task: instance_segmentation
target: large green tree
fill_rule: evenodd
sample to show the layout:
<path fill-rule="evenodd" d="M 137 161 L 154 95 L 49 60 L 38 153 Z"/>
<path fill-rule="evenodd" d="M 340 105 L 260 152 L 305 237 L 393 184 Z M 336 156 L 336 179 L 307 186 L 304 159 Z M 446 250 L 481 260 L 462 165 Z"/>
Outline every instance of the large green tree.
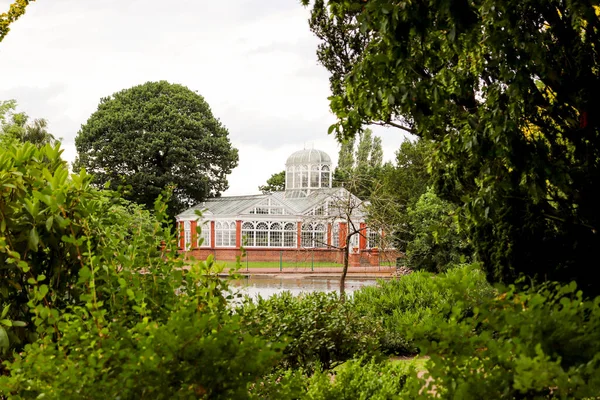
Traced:
<path fill-rule="evenodd" d="M 213 116 L 209 106 L 202 96 L 181 85 L 161 81 L 150 82 L 121 91 L 101 100 L 97 110 L 82 127 L 75 140 L 78 156 L 74 168 L 84 167 L 96 177 L 95 183 L 102 185 L 108 182 L 114 189 L 120 185 L 130 185 L 132 189 L 125 195 L 128 199 L 151 208 L 158 195 L 170 185 L 175 185 L 174 193 L 169 206 L 172 215 L 209 197 L 219 196 L 228 187 L 227 176 L 238 163 L 238 153 L 229 140 L 228 131 L 218 119 Z"/>
<path fill-rule="evenodd" d="M 331 73 L 332 89 L 331 108 L 339 120 L 332 128 L 340 137 L 353 136 L 364 124 L 377 123 L 402 127 L 422 137 L 436 141 L 439 145 L 433 170 L 437 192 L 444 198 L 462 205 L 469 235 L 491 281 L 513 281 L 521 272 L 531 277 L 565 280 L 576 279 L 587 291 L 594 291 L 592 261 L 600 242 L 599 186 L 600 182 L 600 56 L 600 22 L 596 2 L 581 0 L 567 2 L 556 0 L 485 0 L 449 2 L 445 0 L 429 0 L 417 2 L 384 0 L 331 0 L 328 4 L 317 0 L 312 9 L 311 28 L 323 41 L 318 50 L 319 60 Z"/>

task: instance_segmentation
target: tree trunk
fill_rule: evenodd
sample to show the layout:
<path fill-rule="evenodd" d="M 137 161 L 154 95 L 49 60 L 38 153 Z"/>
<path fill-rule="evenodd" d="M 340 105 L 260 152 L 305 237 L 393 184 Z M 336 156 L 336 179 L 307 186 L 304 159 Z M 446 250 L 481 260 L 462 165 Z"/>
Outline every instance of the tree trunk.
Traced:
<path fill-rule="evenodd" d="M 345 302 L 345 281 L 348 269 L 349 263 L 349 258 L 350 240 L 351 236 L 346 234 L 346 241 L 343 256 L 343 268 L 342 275 L 340 281 L 340 298 L 341 302 Z M 346 229 L 349 229 L 348 225 Z"/>

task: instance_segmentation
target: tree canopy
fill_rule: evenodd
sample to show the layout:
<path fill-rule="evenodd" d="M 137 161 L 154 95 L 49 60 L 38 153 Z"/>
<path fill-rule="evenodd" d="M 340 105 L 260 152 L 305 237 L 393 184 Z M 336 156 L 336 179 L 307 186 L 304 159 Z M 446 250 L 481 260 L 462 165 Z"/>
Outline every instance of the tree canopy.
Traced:
<path fill-rule="evenodd" d="M 432 170 L 437 191 L 443 198 L 462 205 L 463 222 L 491 281 L 512 281 L 522 273 L 532 277 L 563 280 L 576 279 L 582 287 L 592 291 L 589 261 L 595 258 L 600 242 L 600 216 L 597 205 L 600 201 L 600 133 L 598 109 L 600 105 L 600 23 L 598 8 L 593 1 L 518 0 L 458 2 L 432 0 L 414 2 L 383 0 L 332 0 L 328 3 L 318 0 L 313 5 L 310 27 L 323 41 L 318 50 L 319 61 L 330 71 L 333 95 L 330 104 L 339 121 L 330 129 L 340 137 L 352 137 L 366 124 L 377 123 L 400 127 L 437 143 Z"/>
<path fill-rule="evenodd" d="M 371 129 L 367 129 L 359 133 L 359 138 L 358 143 L 355 147 L 356 142 L 353 137 L 341 142 L 338 165 L 334 172 L 334 186 L 344 185 L 355 194 L 363 199 L 367 199 L 373 191 L 374 185 L 381 170 L 383 159 L 383 152 L 381 138 L 373 135 Z"/>
<path fill-rule="evenodd" d="M 75 142 L 78 153 L 74 168 L 84 167 L 95 176 L 95 183 L 102 186 L 109 181 L 112 189 L 122 185 L 130 185 L 132 189 L 125 198 L 151 208 L 158 195 L 170 185 L 175 185 L 173 196 L 169 204 L 170 213 L 176 213 L 209 197 L 219 196 L 228 187 L 227 176 L 238 163 L 237 149 L 233 148 L 228 136 L 228 131 L 218 119 L 213 116 L 209 106 L 202 96 L 181 85 L 161 81 L 147 83 L 123 90 L 101 100 L 98 107 L 78 133 Z"/>
<path fill-rule="evenodd" d="M 281 191 L 285 190 L 285 170 L 274 174 L 267 180 L 266 185 L 262 185 L 257 188 L 265 194 L 277 191 Z"/>

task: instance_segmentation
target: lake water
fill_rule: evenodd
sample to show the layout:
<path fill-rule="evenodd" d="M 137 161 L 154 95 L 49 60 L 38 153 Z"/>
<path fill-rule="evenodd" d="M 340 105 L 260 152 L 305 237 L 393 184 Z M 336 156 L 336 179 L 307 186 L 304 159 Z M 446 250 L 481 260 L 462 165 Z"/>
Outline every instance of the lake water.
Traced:
<path fill-rule="evenodd" d="M 283 276 L 268 276 L 252 275 L 236 281 L 232 281 L 231 284 L 241 289 L 243 293 L 255 298 L 259 295 L 265 298 L 284 291 L 289 291 L 295 295 L 305 292 L 321 291 L 328 292 L 334 291 L 339 292 L 339 288 L 340 276 L 313 276 L 309 275 Z M 365 286 L 377 285 L 377 278 L 347 277 L 345 284 L 346 292 L 350 293 Z"/>

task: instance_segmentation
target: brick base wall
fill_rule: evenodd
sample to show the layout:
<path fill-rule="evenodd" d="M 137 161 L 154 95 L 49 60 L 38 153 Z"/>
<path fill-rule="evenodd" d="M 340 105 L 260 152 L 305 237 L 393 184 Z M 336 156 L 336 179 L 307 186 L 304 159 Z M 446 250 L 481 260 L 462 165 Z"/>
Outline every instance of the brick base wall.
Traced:
<path fill-rule="evenodd" d="M 247 248 L 246 253 L 249 261 L 279 261 L 281 257 L 283 262 L 289 263 L 308 262 L 312 260 L 319 262 L 329 262 L 342 264 L 343 260 L 343 251 L 335 249 L 307 249 Z M 390 250 L 375 252 L 371 250 L 361 250 L 358 256 L 359 265 L 364 266 L 372 265 L 373 266 L 379 265 L 378 261 L 394 262 L 396 258 L 401 257 L 402 253 L 394 250 Z M 220 248 L 216 249 L 204 248 L 194 249 L 187 252 L 187 256 L 192 256 L 198 259 L 205 259 L 210 253 L 214 256 L 216 260 L 227 261 L 235 261 L 237 256 L 241 256 L 241 250 L 232 248 L 228 249 Z"/>

